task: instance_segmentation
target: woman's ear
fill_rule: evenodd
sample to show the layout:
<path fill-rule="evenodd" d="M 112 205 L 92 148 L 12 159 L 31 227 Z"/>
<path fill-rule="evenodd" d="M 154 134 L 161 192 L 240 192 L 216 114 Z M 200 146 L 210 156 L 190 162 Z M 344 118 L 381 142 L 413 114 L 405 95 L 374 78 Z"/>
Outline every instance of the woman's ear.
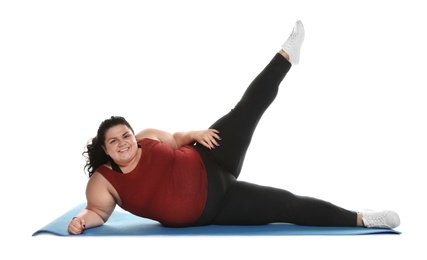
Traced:
<path fill-rule="evenodd" d="M 105 146 L 103 145 L 101 146 L 106 154 L 107 155 L 109 155 Z"/>

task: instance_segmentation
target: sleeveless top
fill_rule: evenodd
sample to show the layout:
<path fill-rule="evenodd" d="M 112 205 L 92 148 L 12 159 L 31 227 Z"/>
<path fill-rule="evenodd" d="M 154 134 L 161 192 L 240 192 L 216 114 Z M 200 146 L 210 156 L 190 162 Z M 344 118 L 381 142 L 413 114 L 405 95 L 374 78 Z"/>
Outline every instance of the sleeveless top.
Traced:
<path fill-rule="evenodd" d="M 125 210 L 138 216 L 155 220 L 166 226 L 187 226 L 192 224 L 197 221 L 203 211 L 206 201 L 208 189 L 207 188 L 207 174 L 202 159 L 196 150 L 192 146 L 186 145 L 175 150 L 168 145 L 152 139 L 146 138 L 138 141 L 141 151 L 141 157 L 136 167 L 130 172 L 125 174 L 121 174 L 105 166 L 100 166 L 97 170 L 100 174 L 106 178 L 116 190 L 122 202 L 121 207 Z"/>

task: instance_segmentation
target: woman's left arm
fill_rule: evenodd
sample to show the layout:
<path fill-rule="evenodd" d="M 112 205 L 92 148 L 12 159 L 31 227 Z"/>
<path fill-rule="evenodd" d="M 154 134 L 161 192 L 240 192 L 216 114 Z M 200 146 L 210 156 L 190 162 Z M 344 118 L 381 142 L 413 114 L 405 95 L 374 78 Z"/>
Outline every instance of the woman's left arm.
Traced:
<path fill-rule="evenodd" d="M 175 139 L 178 146 L 179 147 L 183 145 L 188 144 L 195 142 L 197 142 L 201 144 L 210 149 L 214 149 L 217 146 L 219 146 L 218 140 L 222 140 L 221 139 L 219 135 L 219 131 L 215 129 L 209 129 L 205 130 L 194 131 L 184 132 L 177 132 L 173 134 L 174 139 Z"/>
<path fill-rule="evenodd" d="M 217 140 L 222 140 L 219 136 L 219 131 L 213 129 L 201 130 L 197 131 L 179 132 L 173 134 L 160 130 L 151 128 L 143 130 L 136 135 L 136 137 L 139 141 L 139 139 L 148 138 L 160 141 L 160 142 L 168 144 L 175 149 L 176 149 L 184 145 L 194 143 L 192 142 L 197 142 L 201 144 L 210 149 L 214 148 L 214 147 L 219 145 Z"/>

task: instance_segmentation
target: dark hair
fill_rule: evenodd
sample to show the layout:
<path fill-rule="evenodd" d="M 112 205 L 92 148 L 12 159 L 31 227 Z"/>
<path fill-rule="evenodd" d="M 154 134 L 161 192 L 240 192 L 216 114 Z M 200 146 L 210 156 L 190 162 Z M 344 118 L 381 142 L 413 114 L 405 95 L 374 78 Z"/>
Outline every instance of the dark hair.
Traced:
<path fill-rule="evenodd" d="M 134 134 L 133 130 L 129 123 L 123 117 L 119 116 L 111 116 L 111 118 L 104 120 L 100 125 L 97 132 L 97 136 L 93 138 L 88 142 L 85 150 L 82 155 L 86 158 L 86 163 L 84 169 L 88 174 L 90 178 L 98 167 L 110 161 L 111 157 L 104 152 L 103 146 L 105 142 L 105 135 L 106 131 L 112 127 L 119 125 L 126 125 L 132 132 Z"/>

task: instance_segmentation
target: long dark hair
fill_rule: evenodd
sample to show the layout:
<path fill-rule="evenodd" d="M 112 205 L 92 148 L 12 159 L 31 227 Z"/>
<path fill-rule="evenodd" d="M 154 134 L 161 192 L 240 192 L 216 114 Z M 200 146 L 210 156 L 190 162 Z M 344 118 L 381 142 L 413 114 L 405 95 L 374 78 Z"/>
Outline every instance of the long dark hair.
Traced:
<path fill-rule="evenodd" d="M 134 134 L 133 130 L 129 123 L 123 117 L 119 116 L 111 116 L 110 118 L 103 121 L 100 125 L 97 132 L 97 136 L 88 141 L 85 151 L 81 154 L 86 158 L 86 163 L 84 169 L 88 174 L 90 178 L 98 167 L 110 161 L 111 157 L 106 154 L 102 146 L 105 145 L 105 135 L 106 131 L 112 127 L 119 125 L 126 125 L 132 132 Z"/>

